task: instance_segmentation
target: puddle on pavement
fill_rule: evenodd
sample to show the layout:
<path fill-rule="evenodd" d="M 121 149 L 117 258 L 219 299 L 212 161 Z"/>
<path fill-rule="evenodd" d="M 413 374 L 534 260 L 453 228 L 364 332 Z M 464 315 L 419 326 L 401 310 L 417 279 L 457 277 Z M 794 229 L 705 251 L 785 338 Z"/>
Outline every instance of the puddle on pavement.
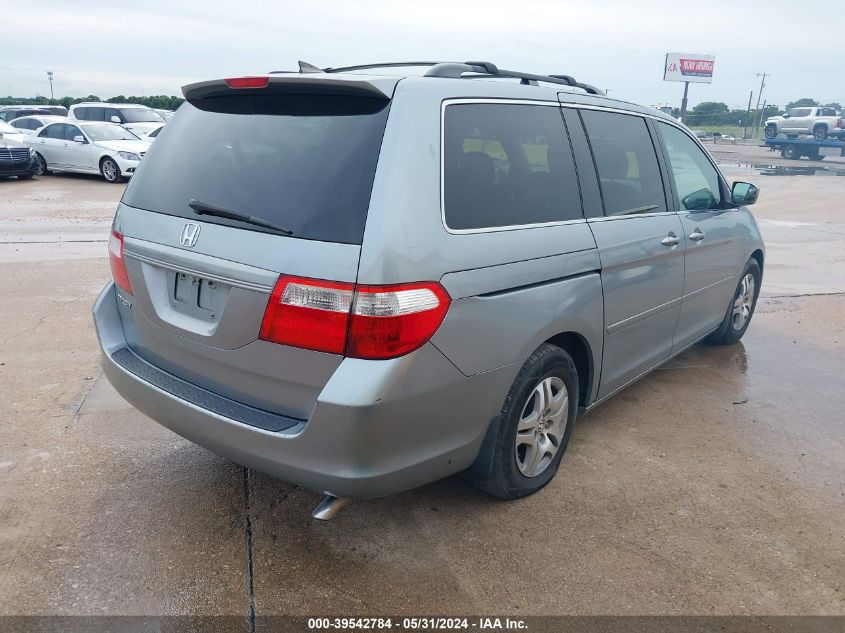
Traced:
<path fill-rule="evenodd" d="M 788 165 L 776 165 L 756 163 L 719 163 L 721 167 L 736 169 L 755 170 L 761 175 L 774 176 L 811 176 L 815 175 L 826 176 L 845 176 L 845 165 L 840 167 Z"/>

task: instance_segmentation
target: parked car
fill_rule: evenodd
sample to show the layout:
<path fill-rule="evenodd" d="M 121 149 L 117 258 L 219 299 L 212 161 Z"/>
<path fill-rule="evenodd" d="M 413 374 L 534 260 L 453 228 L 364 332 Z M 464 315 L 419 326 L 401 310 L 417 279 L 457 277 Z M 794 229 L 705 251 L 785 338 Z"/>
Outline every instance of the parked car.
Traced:
<path fill-rule="evenodd" d="M 22 131 L 14 127 L 3 121 L 0 121 L 0 137 L 18 142 L 23 142 L 25 135 Z"/>
<path fill-rule="evenodd" d="M 145 134 L 164 122 L 164 118 L 152 109 L 142 105 L 130 104 L 86 102 L 72 105 L 68 117 L 72 119 L 91 121 L 105 121 L 119 124 L 137 135 Z"/>
<path fill-rule="evenodd" d="M 50 115 L 55 114 L 43 106 L 27 106 L 12 105 L 0 107 L 0 120 L 7 122 L 20 117 L 36 114 L 43 115 Z"/>
<path fill-rule="evenodd" d="M 108 247 L 113 278 L 95 301 L 94 316 L 106 375 L 121 395 L 153 419 L 200 445 L 254 468 L 328 495 L 314 516 L 328 519 L 348 497 L 384 496 L 463 471 L 478 487 L 506 500 L 530 494 L 545 486 L 557 471 L 578 414 L 591 410 L 639 378 L 704 338 L 721 345 L 737 342 L 749 327 L 762 278 L 765 248 L 750 210 L 758 190 L 748 182 L 729 185 L 706 150 L 685 127 L 663 113 L 602 96 L 599 90 L 567 78 L 501 71 L 488 62 L 435 64 L 422 76 L 366 75 L 348 69 L 207 81 L 183 87 L 186 102 L 147 155 L 116 211 Z"/>
<path fill-rule="evenodd" d="M 789 137 L 793 137 L 803 134 L 811 134 L 818 140 L 822 140 L 830 136 L 843 137 L 845 133 L 840 115 L 831 107 L 800 107 L 790 109 L 785 115 L 772 117 L 766 120 L 764 129 L 766 138 L 774 138 L 782 133 Z"/>
<path fill-rule="evenodd" d="M 165 126 L 165 124 L 161 124 L 141 136 L 142 139 L 147 140 L 151 142 L 158 136 L 161 131 Z"/>
<path fill-rule="evenodd" d="M 63 121 L 67 118 L 63 116 L 45 115 L 29 115 L 12 120 L 9 124 L 18 131 L 26 135 L 32 135 L 49 123 Z"/>
<path fill-rule="evenodd" d="M 692 131 L 696 138 L 701 139 L 703 139 L 707 137 L 707 133 L 705 131 L 701 130 L 694 130 Z"/>
<path fill-rule="evenodd" d="M 68 108 L 58 105 L 47 105 L 43 106 L 39 106 L 39 107 L 47 110 L 56 116 L 67 117 L 68 113 L 69 113 Z"/>
<path fill-rule="evenodd" d="M 120 182 L 123 178 L 132 176 L 149 146 L 149 142 L 140 139 L 120 125 L 104 122 L 67 121 L 51 123 L 39 131 L 37 135 L 27 137 L 26 142 L 35 150 L 38 163 L 38 174 L 44 174 L 56 171 L 100 174 L 109 182 Z"/>
<path fill-rule="evenodd" d="M 37 163 L 34 152 L 24 144 L 18 141 L 4 135 L 0 135 L 0 178 L 12 177 L 16 177 L 20 179 L 31 179 L 37 170 Z"/>
<path fill-rule="evenodd" d="M 736 138 L 729 134 L 714 133 L 714 142 L 718 143 L 722 143 L 735 144 L 736 142 Z"/>

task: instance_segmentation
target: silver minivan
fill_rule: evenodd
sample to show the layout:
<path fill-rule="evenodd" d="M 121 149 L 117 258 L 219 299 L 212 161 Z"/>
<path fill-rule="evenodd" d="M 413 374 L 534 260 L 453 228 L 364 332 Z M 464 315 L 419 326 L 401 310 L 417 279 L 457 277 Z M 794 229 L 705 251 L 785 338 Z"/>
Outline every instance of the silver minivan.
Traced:
<path fill-rule="evenodd" d="M 186 102 L 151 147 L 117 209 L 108 246 L 113 277 L 93 308 L 106 376 L 125 398 L 156 421 L 204 447 L 243 464 L 328 495 L 314 516 L 328 518 L 349 498 L 387 495 L 461 472 L 482 489 L 507 500 L 530 494 L 545 486 L 557 471 L 577 417 L 700 340 L 727 345 L 741 339 L 754 312 L 764 266 L 764 246 L 751 212 L 758 190 L 748 183 L 728 184 L 705 149 L 685 127 L 660 112 L 610 98 L 568 76 L 543 76 L 499 69 L 489 62 L 433 63 L 423 75 L 393 74 L 404 64 L 321 70 L 302 63 L 300 72 L 209 81 L 184 87 Z"/>

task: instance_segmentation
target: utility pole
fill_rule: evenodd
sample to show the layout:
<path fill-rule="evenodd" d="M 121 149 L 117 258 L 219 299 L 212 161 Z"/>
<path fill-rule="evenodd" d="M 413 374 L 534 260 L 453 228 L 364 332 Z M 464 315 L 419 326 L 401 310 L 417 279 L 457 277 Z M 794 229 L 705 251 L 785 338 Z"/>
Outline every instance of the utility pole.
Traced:
<path fill-rule="evenodd" d="M 764 99 L 761 114 L 755 126 L 754 133 L 754 138 L 757 139 L 759 131 L 759 129 L 762 123 L 762 112 L 765 110 L 767 102 Z"/>
<path fill-rule="evenodd" d="M 756 120 L 756 111 L 759 110 L 761 100 L 763 91 L 765 87 L 765 80 L 768 75 L 765 71 L 764 73 L 755 75 L 758 76 L 762 76 L 762 79 L 759 93 L 758 94 L 757 102 L 755 108 L 755 118 Z M 755 119 L 754 129 L 754 136 L 756 140 L 757 134 L 756 130 L 757 130 L 758 125 Z M 760 112 L 760 119 L 762 119 L 762 112 Z"/>
<path fill-rule="evenodd" d="M 51 71 L 47 71 L 48 80 L 49 80 L 50 86 L 51 102 L 54 98 L 53 87 L 53 72 Z"/>
<path fill-rule="evenodd" d="M 750 93 L 749 98 L 746 117 L 744 123 L 743 140 L 747 140 L 747 132 L 750 115 L 751 109 L 751 103 L 753 96 L 753 89 Z"/>

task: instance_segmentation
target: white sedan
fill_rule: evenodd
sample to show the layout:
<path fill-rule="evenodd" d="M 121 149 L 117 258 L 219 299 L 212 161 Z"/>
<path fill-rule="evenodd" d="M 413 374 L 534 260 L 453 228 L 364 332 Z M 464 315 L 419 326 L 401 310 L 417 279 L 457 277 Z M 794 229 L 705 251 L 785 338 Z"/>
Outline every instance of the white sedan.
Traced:
<path fill-rule="evenodd" d="M 9 124 L 20 132 L 27 135 L 34 135 L 43 127 L 50 123 L 67 120 L 65 116 L 41 115 L 28 115 L 11 120 Z"/>
<path fill-rule="evenodd" d="M 69 121 L 50 123 L 40 130 L 36 136 L 26 137 L 25 142 L 35 150 L 39 162 L 40 174 L 55 171 L 101 174 L 108 182 L 119 182 L 134 173 L 150 145 L 148 141 L 142 140 L 129 131 L 116 123 Z"/>
<path fill-rule="evenodd" d="M 19 130 L 13 127 L 4 121 L 0 120 L 0 137 L 10 139 L 19 142 L 24 142 L 25 135 Z"/>

